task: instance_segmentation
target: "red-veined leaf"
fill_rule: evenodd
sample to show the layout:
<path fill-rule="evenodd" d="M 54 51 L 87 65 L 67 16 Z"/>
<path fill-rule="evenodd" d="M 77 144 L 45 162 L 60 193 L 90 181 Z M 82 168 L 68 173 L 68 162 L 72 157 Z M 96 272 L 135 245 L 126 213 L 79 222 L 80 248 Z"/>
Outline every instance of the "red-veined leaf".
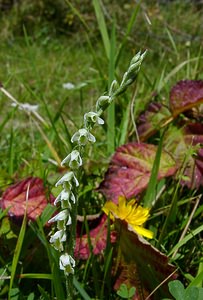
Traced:
<path fill-rule="evenodd" d="M 173 116 L 177 116 L 178 115 L 182 112 L 186 111 L 194 107 L 203 103 L 203 80 L 183 80 L 179 82 L 171 89 L 170 96 L 170 106 Z"/>
<path fill-rule="evenodd" d="M 108 231 L 107 224 L 107 219 L 106 215 L 103 215 L 98 225 L 94 228 L 89 230 L 89 237 L 88 236 L 88 234 L 85 234 L 80 237 L 77 237 L 76 239 L 75 256 L 79 259 L 84 259 L 84 260 L 88 259 L 89 255 L 92 253 L 95 255 L 101 254 L 106 247 L 107 237 L 107 229 Z M 116 239 L 115 232 L 111 232 L 111 242 L 114 243 Z M 92 249 L 91 251 L 89 247 L 88 237 L 90 240 Z"/>
<path fill-rule="evenodd" d="M 158 131 L 167 121 L 171 119 L 171 114 L 166 106 L 164 106 L 160 103 L 155 102 L 151 102 L 145 112 L 139 116 L 137 124 L 138 128 L 138 134 L 141 141 L 143 141 Z"/>
<path fill-rule="evenodd" d="M 173 156 L 177 163 L 177 165 L 180 169 L 182 167 L 185 160 L 186 160 L 185 165 L 185 169 L 182 171 L 185 177 L 181 182 L 186 185 L 190 188 L 199 188 L 200 185 L 203 185 L 203 125 L 199 123 L 191 123 L 181 128 L 178 128 L 174 126 L 170 128 L 165 136 L 165 147 Z"/>
<path fill-rule="evenodd" d="M 108 200 L 111 200 L 117 203 L 118 197 L 123 196 L 128 199 L 133 197 L 142 192 L 147 187 L 151 173 L 157 149 L 157 146 L 151 144 L 139 143 L 129 143 L 118 148 L 113 156 L 108 170 L 105 175 L 105 179 L 100 185 L 98 189 L 100 191 L 105 195 Z M 173 175 L 176 170 L 175 162 L 171 156 L 167 152 L 163 151 L 162 152 L 159 171 L 158 174 L 158 179 Z"/>
<path fill-rule="evenodd" d="M 51 194 L 50 196 L 50 200 L 48 200 L 45 187 L 44 188 L 43 180 L 37 177 L 29 177 L 11 186 L 3 193 L 2 198 L 0 204 L 3 210 L 10 207 L 9 212 L 8 210 L 9 215 L 17 219 L 22 219 L 25 213 L 26 203 L 26 194 L 29 186 L 29 191 L 27 205 L 27 218 L 31 220 L 35 220 L 39 216 L 40 216 L 46 206 L 48 202 L 53 202 L 54 198 Z"/>

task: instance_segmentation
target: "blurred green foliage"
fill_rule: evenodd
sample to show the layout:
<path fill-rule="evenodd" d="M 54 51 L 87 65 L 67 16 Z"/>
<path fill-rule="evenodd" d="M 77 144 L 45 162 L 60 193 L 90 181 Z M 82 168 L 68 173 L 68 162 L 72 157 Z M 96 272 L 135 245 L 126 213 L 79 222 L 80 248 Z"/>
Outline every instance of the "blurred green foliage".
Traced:
<path fill-rule="evenodd" d="M 137 24 L 134 29 L 134 34 L 135 38 L 131 37 L 131 42 L 138 44 L 140 46 L 150 48 L 151 43 L 156 43 L 159 45 L 165 44 L 165 48 L 169 50 L 168 38 L 167 33 L 160 30 L 165 26 L 176 35 L 177 42 L 182 42 L 187 44 L 200 42 L 200 34 L 202 30 L 202 24 L 201 17 L 203 5 L 197 5 L 198 1 L 151 1 L 147 0 L 139 1 L 116 1 L 102 0 L 101 3 L 109 30 L 112 25 L 114 16 L 116 18 L 119 35 L 123 36 L 125 33 L 125 27 L 127 22 L 130 18 L 135 5 L 141 2 L 141 12 L 138 17 L 136 22 Z M 69 35 L 82 30 L 83 26 L 79 17 L 78 17 L 67 2 L 71 3 L 80 14 L 90 29 L 90 32 L 94 34 L 99 32 L 97 25 L 93 6 L 91 1 L 86 0 L 82 1 L 78 0 L 71 1 L 61 0 L 34 0 L 0 0 L 0 17 L 1 29 L 0 37 L 8 38 L 12 38 L 23 35 L 23 26 L 29 34 L 38 37 L 49 35 Z M 184 17 L 187 11 L 187 18 Z"/>

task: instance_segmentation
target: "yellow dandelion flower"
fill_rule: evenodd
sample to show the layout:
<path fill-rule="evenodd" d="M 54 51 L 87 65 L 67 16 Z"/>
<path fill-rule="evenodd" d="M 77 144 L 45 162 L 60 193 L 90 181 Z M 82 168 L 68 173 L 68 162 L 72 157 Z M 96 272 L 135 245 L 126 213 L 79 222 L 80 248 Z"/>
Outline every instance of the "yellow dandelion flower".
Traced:
<path fill-rule="evenodd" d="M 111 201 L 107 201 L 104 206 L 103 210 L 108 216 L 109 212 L 110 214 L 111 219 L 117 218 L 121 220 L 125 220 L 128 224 L 128 226 L 132 228 L 138 234 L 148 238 L 153 238 L 153 232 L 149 230 L 144 228 L 143 225 L 147 220 L 149 217 L 149 209 L 145 208 L 142 207 L 138 205 L 135 199 L 131 199 L 128 203 L 124 197 L 119 197 L 118 205 Z"/>

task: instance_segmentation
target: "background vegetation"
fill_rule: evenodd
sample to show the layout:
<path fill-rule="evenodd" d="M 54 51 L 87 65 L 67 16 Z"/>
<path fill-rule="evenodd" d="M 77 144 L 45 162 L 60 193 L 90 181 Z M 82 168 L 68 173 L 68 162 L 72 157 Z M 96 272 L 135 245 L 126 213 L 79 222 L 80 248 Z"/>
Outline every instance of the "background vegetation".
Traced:
<path fill-rule="evenodd" d="M 81 126 L 83 114 L 93 108 L 96 99 L 108 89 L 109 81 L 109 60 L 105 51 L 106 42 L 101 36 L 101 31 L 92 1 L 37 0 L 15 1 L 1 0 L 0 5 L 0 65 L 0 80 L 5 88 L 21 103 L 38 104 L 38 112 L 42 120 L 35 119 L 29 111 L 19 110 L 5 94 L 0 93 L 0 186 L 1 194 L 12 184 L 30 176 L 36 176 L 43 178 L 45 187 L 56 196 L 58 191 L 53 187 L 62 170 L 59 163 L 71 149 L 70 137 Z M 149 102 L 153 100 L 168 105 L 169 93 L 172 86 L 178 81 L 184 79 L 203 79 L 202 46 L 203 18 L 203 7 L 201 1 L 146 1 L 100 1 L 109 36 L 113 36 L 112 31 L 114 25 L 116 33 L 115 44 L 116 51 L 123 44 L 114 72 L 116 78 L 120 78 L 127 67 L 132 56 L 140 50 L 148 49 L 148 53 L 143 63 L 136 85 L 136 101 L 133 117 L 125 114 L 126 110 L 130 113 L 130 106 L 135 87 L 131 89 L 122 97 L 118 98 L 115 107 L 116 116 L 115 123 L 115 147 L 136 139 L 133 125 L 139 114 L 145 110 Z M 81 181 L 79 215 L 99 213 L 105 199 L 95 191 L 102 180 L 112 154 L 108 147 L 107 133 L 110 126 L 108 122 L 102 129 L 95 130 L 97 143 L 85 151 L 86 162 L 81 175 Z M 41 229 L 40 224 L 31 223 L 24 233 L 22 249 L 17 267 L 17 273 L 54 273 L 49 262 L 52 250 L 46 241 L 50 228 Z M 103 295 L 100 289 L 103 282 L 103 293 L 108 290 L 108 299 L 116 299 L 117 295 L 110 285 L 105 282 L 107 275 L 106 263 L 95 256 L 91 256 L 89 260 L 78 262 L 76 276 L 81 284 L 81 288 L 87 291 L 92 299 L 102 299 Z M 0 299 L 7 299 L 9 288 L 9 277 L 11 273 L 15 247 L 20 230 L 19 222 L 8 219 L 3 222 L 6 212 L 1 211 L 0 243 L 1 285 Z M 56 273 L 54 288 L 48 279 L 15 279 L 10 299 L 49 299 L 54 297 L 56 289 L 60 290 L 59 280 L 63 283 L 62 274 Z M 196 240 L 188 244 L 179 262 L 183 283 L 187 285 L 191 276 L 195 276 L 202 263 L 202 248 L 201 236 Z M 202 205 L 192 226 L 200 224 Z M 163 245 L 170 247 L 171 240 L 169 232 Z M 181 200 L 194 196 L 191 192 L 181 194 Z M 170 185 L 167 197 L 169 205 L 172 188 Z M 72 89 L 63 88 L 65 83 L 72 83 Z M 89 299 L 82 296 L 78 292 L 78 299 Z M 191 258 L 190 248 L 195 249 Z M 175 225 L 170 231 L 178 231 Z M 45 216 L 42 223 L 49 219 Z M 157 222 L 162 222 L 162 215 Z M 131 34 L 127 34 L 129 28 Z M 79 289 L 76 281 L 75 286 Z"/>

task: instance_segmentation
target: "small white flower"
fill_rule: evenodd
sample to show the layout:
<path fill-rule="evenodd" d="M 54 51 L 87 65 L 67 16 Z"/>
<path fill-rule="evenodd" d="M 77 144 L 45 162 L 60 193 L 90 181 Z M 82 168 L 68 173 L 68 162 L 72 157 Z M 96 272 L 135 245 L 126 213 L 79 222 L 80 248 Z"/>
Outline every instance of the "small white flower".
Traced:
<path fill-rule="evenodd" d="M 85 114 L 84 117 L 84 123 L 87 128 L 89 125 L 93 125 L 92 126 L 97 123 L 98 125 L 102 125 L 104 124 L 104 120 L 103 119 L 99 117 L 98 113 L 94 112 L 89 112 Z"/>
<path fill-rule="evenodd" d="M 53 243 L 57 241 L 55 240 L 60 240 L 60 242 L 65 242 L 66 240 L 66 234 L 64 230 L 58 230 L 60 231 L 56 231 L 53 235 L 51 235 L 50 239 L 50 243 Z"/>
<path fill-rule="evenodd" d="M 55 184 L 56 187 L 67 182 L 67 184 L 68 182 L 71 189 L 72 186 L 72 182 L 74 182 L 77 187 L 79 184 L 79 183 L 76 177 L 72 171 L 71 171 L 67 173 Z"/>
<path fill-rule="evenodd" d="M 66 207 L 67 209 L 70 205 L 69 200 L 71 200 L 74 204 L 76 200 L 75 197 L 75 196 L 71 190 L 62 190 L 60 194 L 57 197 L 54 202 L 54 206 L 55 205 L 59 202 L 65 202 L 63 201 L 67 202 L 68 205 L 69 203 L 68 207 Z"/>
<path fill-rule="evenodd" d="M 70 191 L 68 191 L 66 192 L 64 189 L 57 197 L 54 202 L 54 206 L 55 205 L 59 202 L 61 202 L 61 208 L 64 209 L 70 209 L 71 207 L 69 200 L 70 196 Z M 66 195 L 67 194 L 67 196 L 62 196 L 65 195 Z"/>
<path fill-rule="evenodd" d="M 50 243 L 54 245 L 53 246 L 56 250 L 61 251 L 63 251 L 63 245 L 62 243 L 66 241 L 66 235 L 65 230 L 60 230 L 58 231 L 50 237 Z"/>
<path fill-rule="evenodd" d="M 78 150 L 73 150 L 61 163 L 62 167 L 65 163 L 69 163 L 69 167 L 72 169 L 78 169 L 82 164 L 82 159 Z"/>
<path fill-rule="evenodd" d="M 72 136 L 71 140 L 72 144 L 73 142 L 77 142 L 80 145 L 86 145 L 88 141 L 93 143 L 97 140 L 95 138 L 87 129 L 83 128 L 81 129 L 80 129 Z"/>
<path fill-rule="evenodd" d="M 49 223 L 56 222 L 58 221 L 62 221 L 66 220 L 69 214 L 68 210 L 67 209 L 65 210 L 60 211 L 57 215 L 56 215 L 47 222 Z"/>
<path fill-rule="evenodd" d="M 62 271 L 63 269 L 66 275 L 73 274 L 74 274 L 75 261 L 71 256 L 66 253 L 60 256 L 60 263 L 59 261 L 60 268 Z"/>

